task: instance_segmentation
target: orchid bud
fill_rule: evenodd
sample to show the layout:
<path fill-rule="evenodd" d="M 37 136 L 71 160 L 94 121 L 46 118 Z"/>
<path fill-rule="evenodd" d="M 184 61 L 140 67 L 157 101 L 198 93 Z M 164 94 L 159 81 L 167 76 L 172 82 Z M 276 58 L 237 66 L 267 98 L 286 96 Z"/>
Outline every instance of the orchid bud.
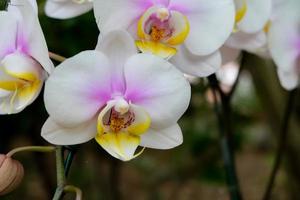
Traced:
<path fill-rule="evenodd" d="M 22 165 L 19 161 L 12 159 L 12 158 L 5 155 L 1 155 L 0 153 L 0 196 L 4 195 L 12 191 L 18 187 L 22 180 L 24 175 L 24 169 Z"/>

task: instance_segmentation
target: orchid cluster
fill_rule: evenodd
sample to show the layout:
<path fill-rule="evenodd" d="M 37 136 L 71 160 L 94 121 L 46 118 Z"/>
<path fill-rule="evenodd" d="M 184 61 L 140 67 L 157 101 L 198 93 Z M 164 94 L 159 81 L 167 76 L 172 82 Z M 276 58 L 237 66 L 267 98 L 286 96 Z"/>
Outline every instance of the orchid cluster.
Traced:
<path fill-rule="evenodd" d="M 44 100 L 49 117 L 41 131 L 41 136 L 50 143 L 56 145 L 74 145 L 84 143 L 93 139 L 112 156 L 123 161 L 128 161 L 140 155 L 145 148 L 164 149 L 174 148 L 183 142 L 182 132 L 177 122 L 188 108 L 191 96 L 191 88 L 186 75 L 202 78 L 218 73 L 219 77 L 223 77 L 221 67 L 227 63 L 237 60 L 242 51 L 253 53 L 267 59 L 273 59 L 277 66 L 278 76 L 283 87 L 289 91 L 299 86 L 300 68 L 300 0 L 132 0 L 46 0 L 45 11 L 47 16 L 58 19 L 72 18 L 93 10 L 100 33 L 95 49 L 84 51 L 65 60 L 55 67 L 49 56 L 49 51 L 38 18 L 38 8 L 36 0 L 11 0 L 6 9 L 0 12 L 0 114 L 13 114 L 21 112 L 36 99 L 45 83 Z"/>

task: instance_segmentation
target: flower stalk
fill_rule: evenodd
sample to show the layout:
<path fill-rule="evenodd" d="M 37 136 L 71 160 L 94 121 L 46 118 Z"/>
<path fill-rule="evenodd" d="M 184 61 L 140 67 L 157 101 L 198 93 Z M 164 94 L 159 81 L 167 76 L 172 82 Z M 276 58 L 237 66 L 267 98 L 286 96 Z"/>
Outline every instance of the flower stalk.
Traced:
<path fill-rule="evenodd" d="M 56 191 L 54 195 L 53 200 L 60 200 L 62 196 L 64 191 L 65 181 L 65 172 L 63 162 L 63 148 L 62 146 L 58 146 L 56 150 L 56 162 L 57 182 L 57 186 Z"/>
<path fill-rule="evenodd" d="M 215 101 L 215 111 L 218 119 L 220 135 L 221 139 L 221 149 L 223 156 L 227 179 L 228 188 L 231 196 L 231 200 L 242 200 L 242 196 L 240 190 L 239 184 L 236 172 L 235 162 L 232 141 L 232 130 L 230 117 L 231 115 L 231 107 L 230 102 L 232 94 L 230 91 L 230 96 L 226 95 L 221 89 L 219 83 L 215 74 L 208 77 L 213 93 Z M 218 96 L 220 96 L 221 102 L 218 101 Z M 236 81 L 240 80 L 238 77 Z M 236 85 L 234 88 L 235 89 Z"/>
<path fill-rule="evenodd" d="M 68 185 L 64 187 L 64 192 L 69 193 L 75 193 L 76 197 L 75 196 L 75 200 L 82 200 L 82 192 L 80 188 L 70 185 Z"/>
<path fill-rule="evenodd" d="M 265 193 L 263 197 L 263 200 L 269 200 L 271 196 L 272 192 L 276 179 L 277 174 L 281 164 L 283 155 L 285 153 L 286 145 L 289 129 L 289 122 L 292 115 L 292 112 L 296 97 L 297 91 L 297 89 L 295 89 L 290 92 L 289 91 L 289 95 L 285 110 L 282 122 L 281 130 L 279 135 L 278 138 L 278 145 L 275 156 L 276 155 L 274 163 L 269 180 Z"/>
<path fill-rule="evenodd" d="M 25 146 L 27 147 L 22 147 L 16 148 L 12 150 L 8 153 L 7 154 L 8 157 L 12 157 L 15 154 L 21 152 L 35 152 L 50 153 L 55 151 L 56 147 L 52 146 Z"/>

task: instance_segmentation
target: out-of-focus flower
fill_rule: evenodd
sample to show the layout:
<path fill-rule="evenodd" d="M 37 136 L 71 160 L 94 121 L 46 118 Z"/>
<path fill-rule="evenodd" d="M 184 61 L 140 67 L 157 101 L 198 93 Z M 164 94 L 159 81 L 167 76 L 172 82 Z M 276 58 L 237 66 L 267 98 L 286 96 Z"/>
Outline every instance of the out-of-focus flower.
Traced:
<path fill-rule="evenodd" d="M 216 73 L 218 80 L 219 80 L 221 89 L 226 93 L 228 93 L 231 91 L 232 87 L 236 81 L 238 77 L 239 72 L 239 68 L 240 66 L 235 62 L 231 62 L 224 65 L 216 72 Z"/>
<path fill-rule="evenodd" d="M 92 10 L 93 6 L 93 0 L 47 0 L 46 4 L 45 5 L 45 12 L 47 16 L 58 19 L 66 19 L 76 17 L 83 14 L 88 12 L 88 11 Z"/>
<path fill-rule="evenodd" d="M 96 49 L 100 51 L 85 51 L 67 60 L 57 67 L 46 83 L 45 92 L 45 104 L 50 116 L 42 130 L 42 136 L 51 143 L 61 145 L 69 145 L 83 143 L 95 138 L 100 145 L 110 154 L 119 159 L 127 161 L 140 154 L 135 152 L 138 146 L 161 149 L 167 149 L 172 148 L 182 143 L 182 135 L 181 130 L 177 123 L 178 120 L 188 107 L 190 98 L 190 85 L 179 70 L 162 58 L 149 54 L 138 54 L 133 38 L 125 31 L 113 31 L 103 38 Z"/>
<path fill-rule="evenodd" d="M 262 56 L 268 57 L 267 48 L 267 33 L 271 17 L 272 5 L 272 0 L 234 0 L 236 9 L 235 27 L 231 35 L 226 42 L 225 45 L 226 48 L 222 48 L 221 51 L 223 60 L 223 64 L 225 64 L 229 61 L 230 62 L 237 58 L 236 56 L 230 57 L 239 53 L 242 49 Z M 228 50 L 231 53 L 227 53 Z"/>
<path fill-rule="evenodd" d="M 3 195 L 4 195 L 14 190 L 18 187 L 22 180 L 24 175 L 24 169 L 21 163 L 18 161 L 4 155 L 0 154 L 0 196 Z"/>
<path fill-rule="evenodd" d="M 221 89 L 224 93 L 230 93 L 232 89 L 232 88 L 236 82 L 239 74 L 239 68 L 240 66 L 235 62 L 228 62 L 228 63 L 222 66 L 216 73 L 217 78 L 219 82 L 219 85 Z M 214 104 L 216 99 L 219 103 L 221 101 L 221 97 L 219 93 L 220 92 L 215 92 L 210 88 L 206 91 L 205 95 L 206 99 L 210 104 Z"/>
<path fill-rule="evenodd" d="M 47 76 L 47 72 L 49 73 L 53 70 L 53 65 L 48 55 L 48 50 L 46 44 L 36 13 L 30 3 L 26 0 L 12 0 L 7 11 L 1 11 L 0 14 L 0 114 L 6 114 L 17 113 L 23 110 L 28 105 L 34 101 L 40 92 L 44 81 Z"/>
<path fill-rule="evenodd" d="M 300 67 L 300 14 L 299 10 L 300 6 L 300 0 L 277 0 L 274 9 L 274 14 L 269 30 L 269 42 L 268 42 L 271 55 L 275 62 L 278 67 L 278 73 L 280 81 L 283 87 L 288 90 L 291 90 L 295 88 L 299 85 Z"/>
<path fill-rule="evenodd" d="M 126 29 L 136 38 L 136 44 L 141 52 L 155 54 L 167 59 L 171 58 L 171 62 L 182 71 L 185 73 L 201 77 L 210 75 L 216 71 L 221 65 L 221 58 L 218 50 L 229 36 L 233 29 L 234 21 L 234 5 L 232 0 L 143 0 L 139 1 L 133 0 L 94 0 L 94 6 L 95 16 L 100 30 L 103 34 L 115 29 Z"/>
<path fill-rule="evenodd" d="M 236 16 L 235 27 L 231 36 L 226 42 L 227 46 L 238 49 L 256 49 L 266 45 L 266 38 L 265 29 L 271 16 L 272 4 L 272 0 L 263 0 L 265 1 L 257 0 L 234 0 L 236 8 Z"/>

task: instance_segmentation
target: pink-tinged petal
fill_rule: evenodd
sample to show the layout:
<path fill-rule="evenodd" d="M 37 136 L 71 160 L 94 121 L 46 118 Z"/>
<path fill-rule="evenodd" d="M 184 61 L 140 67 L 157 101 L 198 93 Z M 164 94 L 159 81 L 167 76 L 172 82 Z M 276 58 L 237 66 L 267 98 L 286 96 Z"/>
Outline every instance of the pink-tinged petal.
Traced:
<path fill-rule="evenodd" d="M 15 16 L 11 13 L 9 13 L 5 11 L 0 11 L 0 60 L 3 59 L 4 56 L 15 51 L 16 47 L 17 29 L 17 20 Z"/>
<path fill-rule="evenodd" d="M 140 146 L 157 149 L 170 149 L 180 145 L 183 141 L 183 138 L 181 130 L 177 123 L 166 128 L 162 129 L 151 129 L 146 133 L 141 136 L 141 142 Z"/>
<path fill-rule="evenodd" d="M 167 7 L 169 4 L 171 0 L 152 0 L 153 4 L 154 5 L 163 6 Z"/>
<path fill-rule="evenodd" d="M 125 65 L 124 71 L 126 82 L 126 89 L 125 98 L 132 103 L 142 107 L 149 113 L 152 121 L 151 127 L 160 128 L 168 127 L 172 124 L 176 123 L 186 110 L 189 104 L 191 92 L 189 84 L 180 71 L 175 68 L 172 64 L 161 58 L 148 54 L 138 54 L 130 58 Z"/>
<path fill-rule="evenodd" d="M 300 74 L 298 73 L 294 70 L 289 71 L 285 71 L 278 69 L 277 71 L 280 82 L 283 88 L 287 90 L 292 90 L 296 88 L 299 84 L 300 78 Z"/>
<path fill-rule="evenodd" d="M 85 123 L 75 127 L 70 128 L 66 127 L 64 127 L 56 123 L 53 119 L 49 118 L 48 119 L 43 126 L 41 133 L 41 136 L 47 141 L 52 144 L 59 145 L 72 145 L 79 144 L 87 142 L 95 137 L 97 132 L 96 127 L 96 119 L 93 119 Z"/>
<path fill-rule="evenodd" d="M 94 12 L 97 24 L 101 32 L 105 34 L 113 30 L 120 29 L 128 29 L 133 23 L 137 22 L 139 18 L 145 10 L 153 5 L 153 2 L 149 0 L 145 1 L 135 0 L 94 0 Z"/>
<path fill-rule="evenodd" d="M 263 31 L 258 31 L 260 32 L 249 34 L 244 32 L 240 32 L 234 33 L 229 37 L 225 44 L 226 46 L 237 49 L 241 49 L 245 50 L 252 49 L 258 49 L 263 47 L 267 45 L 267 36 L 265 32 Z"/>
<path fill-rule="evenodd" d="M 110 77 L 110 68 L 108 58 L 100 52 L 96 51 L 84 51 L 65 61 L 56 68 L 46 83 L 45 90 L 45 104 L 46 108 L 49 113 L 51 118 L 59 124 L 66 127 L 76 126 L 79 124 L 87 122 L 94 117 L 101 107 L 105 105 L 107 101 L 111 98 Z"/>
<path fill-rule="evenodd" d="M 186 40 L 186 45 L 190 52 L 197 55 L 208 55 L 214 52 L 222 46 L 231 33 L 233 29 L 234 24 L 235 12 L 234 5 L 232 0 L 189 0 L 183 4 L 187 6 L 187 10 L 182 12 L 188 17 L 190 24 L 190 31 L 189 35 Z M 172 4 L 181 3 L 184 1 L 176 0 L 172 0 Z"/>
<path fill-rule="evenodd" d="M 12 13 L 18 17 L 18 33 L 17 46 L 18 50 L 31 56 L 38 61 L 47 72 L 50 73 L 52 72 L 54 68 L 53 64 L 49 58 L 47 45 L 37 16 L 35 11 L 31 4 L 26 0 L 11 0 L 11 4 L 8 8 L 8 12 Z"/>
<path fill-rule="evenodd" d="M 111 68 L 112 80 L 112 88 L 114 92 L 123 93 L 125 89 L 124 76 L 123 68 L 128 58 L 137 53 L 137 49 L 135 43 L 133 39 L 128 32 L 120 30 L 110 32 L 103 37 L 99 35 L 98 43 L 96 49 L 100 51 L 106 55 L 109 59 L 110 64 Z"/>
<path fill-rule="evenodd" d="M 51 0 L 46 1 L 45 10 L 46 15 L 52 18 L 59 19 L 67 19 L 71 18 L 76 17 L 85 13 L 89 12 L 93 7 L 93 3 L 91 2 L 84 3 L 80 4 L 75 2 L 76 1 L 69 0 L 63 1 Z"/>
<path fill-rule="evenodd" d="M 170 62 L 172 63 L 183 72 L 187 74 L 199 77 L 205 77 L 210 75 L 216 72 L 221 66 L 221 57 L 219 52 L 218 51 L 213 53 L 213 54 L 206 56 L 201 56 L 192 54 L 185 46 L 181 46 L 180 48 L 179 46 L 178 52 L 175 56 L 171 58 Z"/>
<path fill-rule="evenodd" d="M 245 15 L 242 19 L 237 25 L 238 29 L 244 32 L 249 33 L 254 33 L 264 29 L 264 27 L 270 18 L 271 16 L 272 1 L 270 0 L 246 0 L 247 11 L 246 11 Z"/>

